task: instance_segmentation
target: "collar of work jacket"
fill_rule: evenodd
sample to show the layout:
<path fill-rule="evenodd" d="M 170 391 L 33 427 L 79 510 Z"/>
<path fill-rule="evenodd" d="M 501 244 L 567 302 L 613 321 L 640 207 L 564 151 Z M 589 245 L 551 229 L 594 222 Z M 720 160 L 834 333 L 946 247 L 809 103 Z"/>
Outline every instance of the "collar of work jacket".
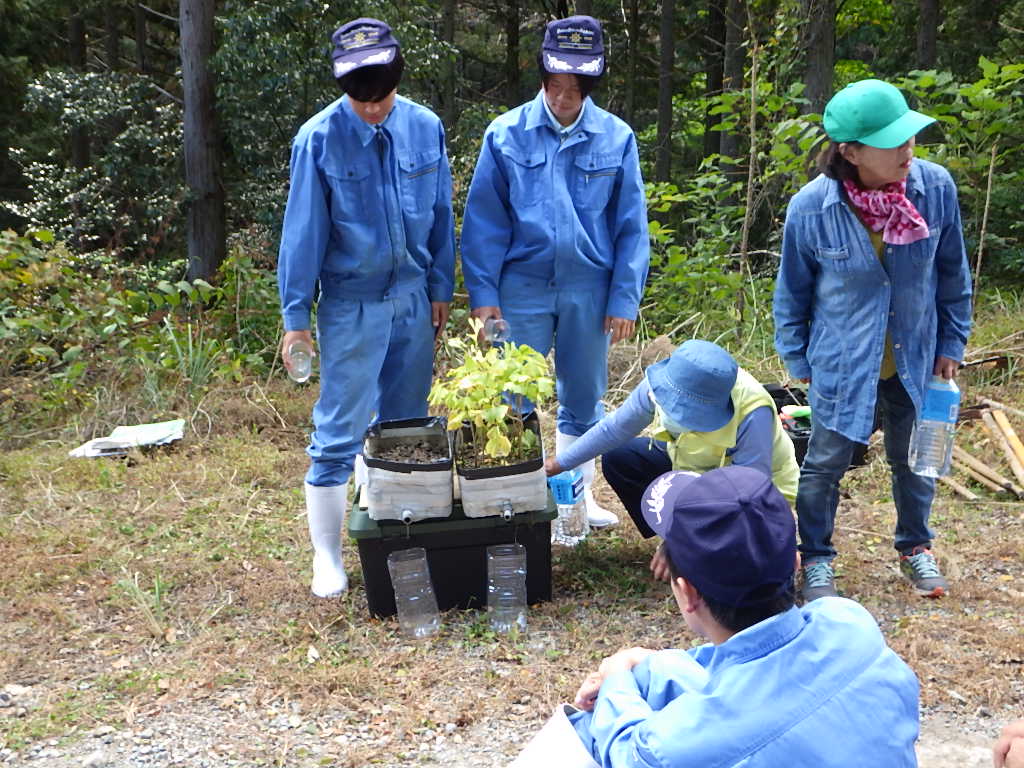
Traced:
<path fill-rule="evenodd" d="M 541 90 L 527 108 L 526 123 L 525 127 L 528 131 L 546 127 L 554 133 L 554 130 L 550 123 L 545 106 L 543 90 Z M 599 134 L 605 132 L 590 103 L 589 95 L 585 100 L 582 110 L 581 118 L 572 135 L 567 142 L 579 135 L 581 130 L 589 134 Z"/>
<path fill-rule="evenodd" d="M 356 114 L 351 105 L 349 97 L 345 95 L 342 99 L 343 110 L 352 123 L 354 131 L 365 148 L 376 138 L 378 132 L 386 129 L 389 136 L 396 128 L 397 123 L 401 121 L 400 110 L 404 108 L 405 98 L 396 95 L 394 105 L 383 122 L 375 126 L 366 122 Z"/>

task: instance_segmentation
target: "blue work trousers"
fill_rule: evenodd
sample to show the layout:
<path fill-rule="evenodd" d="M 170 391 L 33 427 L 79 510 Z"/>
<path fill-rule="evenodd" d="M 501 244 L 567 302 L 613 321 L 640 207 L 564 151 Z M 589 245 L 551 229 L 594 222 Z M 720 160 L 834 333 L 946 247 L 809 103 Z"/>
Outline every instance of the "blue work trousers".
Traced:
<path fill-rule="evenodd" d="M 305 479 L 310 485 L 331 486 L 344 484 L 353 470 L 355 456 L 361 452 L 364 435 L 372 419 L 379 421 L 423 417 L 427 414 L 427 399 L 432 377 L 434 338 L 430 304 L 425 287 L 395 298 L 379 300 L 357 300 L 323 295 L 319 301 L 317 315 L 317 336 L 320 359 L 320 396 L 313 410 L 314 431 L 307 452 L 312 462 Z"/>
<path fill-rule="evenodd" d="M 885 449 L 892 476 L 892 492 L 897 514 L 894 546 L 900 553 L 906 553 L 918 546 L 930 546 L 933 534 L 928 525 L 934 493 L 935 480 L 912 473 L 907 462 L 911 433 L 916 417 L 915 407 L 897 375 L 879 382 L 877 401 L 881 414 Z M 819 561 L 829 561 L 837 555 L 832 541 L 839 496 L 839 484 L 849 465 L 857 443 L 836 432 L 813 424 L 807 452 L 802 464 L 796 503 L 801 554 L 804 565 Z"/>
<path fill-rule="evenodd" d="M 612 450 L 602 456 L 602 472 L 605 478 L 617 495 L 643 537 L 651 538 L 655 533 L 643 518 L 641 507 L 643 495 L 649 484 L 662 474 L 672 469 L 672 462 L 667 452 L 665 443 L 644 436 L 632 439 Z"/>
<path fill-rule="evenodd" d="M 519 344 L 526 344 L 546 356 L 554 345 L 556 388 L 558 401 L 557 430 L 569 436 L 580 436 L 604 416 L 602 398 L 607 390 L 609 337 L 603 332 L 608 292 L 608 281 L 576 283 L 570 287 L 556 287 L 555 282 L 506 273 L 502 278 L 499 290 L 501 311 L 510 326 L 512 340 Z"/>

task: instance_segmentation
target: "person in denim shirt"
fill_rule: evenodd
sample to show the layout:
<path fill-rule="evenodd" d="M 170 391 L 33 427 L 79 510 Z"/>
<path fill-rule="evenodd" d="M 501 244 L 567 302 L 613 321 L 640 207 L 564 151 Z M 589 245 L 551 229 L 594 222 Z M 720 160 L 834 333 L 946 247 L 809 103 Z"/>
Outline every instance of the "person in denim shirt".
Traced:
<path fill-rule="evenodd" d="M 913 156 L 916 133 L 935 120 L 909 109 L 899 89 L 879 80 L 855 82 L 835 95 L 825 108 L 824 127 L 832 143 L 822 158 L 823 174 L 804 186 L 790 202 L 785 223 L 782 258 L 774 295 L 775 345 L 791 376 L 808 383 L 813 427 L 802 469 L 796 503 L 803 563 L 803 596 L 807 600 L 836 593 L 832 561 L 836 554 L 832 541 L 840 480 L 848 467 L 855 443 L 867 443 L 873 427 L 876 402 L 880 406 L 897 516 L 895 543 L 902 569 L 918 594 L 937 598 L 948 589 L 931 551 L 933 533 L 928 526 L 935 480 L 913 474 L 908 465 L 909 438 L 930 376 L 953 378 L 963 357 L 971 322 L 971 281 L 964 245 L 955 183 L 944 168 Z"/>
<path fill-rule="evenodd" d="M 670 567 L 672 596 L 688 630 L 709 642 L 689 649 L 628 648 L 608 657 L 581 684 L 573 704 L 582 711 L 568 715 L 576 734 L 596 764 L 609 768 L 681 768 L 685 766 L 776 768 L 783 766 L 910 768 L 917 765 L 914 748 L 919 729 L 918 682 L 912 670 L 888 647 L 873 617 L 855 601 L 833 596 L 796 608 L 794 579 L 798 560 L 793 517 L 789 505 L 765 474 L 750 467 L 732 465 L 702 474 L 674 470 L 658 477 L 643 494 L 643 516 L 663 541 Z"/>
<path fill-rule="evenodd" d="M 635 135 L 625 122 L 598 107 L 588 96 L 603 73 L 605 62 L 600 24 L 590 16 L 575 16 L 548 23 L 539 60 L 543 86 L 535 99 L 502 115 L 488 127 L 468 195 L 461 237 L 462 266 L 473 317 L 507 319 L 514 342 L 525 344 L 546 355 L 553 345 L 558 399 L 556 445 L 559 453 L 602 418 L 609 345 L 632 336 L 648 268 L 649 246 L 645 195 Z M 597 506 L 590 488 L 594 473 L 593 459 L 582 466 L 589 523 L 596 528 L 617 523 L 616 515 Z"/>
<path fill-rule="evenodd" d="M 454 281 L 454 238 L 450 175 L 442 123 L 431 111 L 396 94 L 404 66 L 400 49 L 387 23 L 362 17 L 342 26 L 333 35 L 333 73 L 345 95 L 308 120 L 299 130 L 292 144 L 290 186 L 279 253 L 278 276 L 285 332 L 281 347 L 286 367 L 292 364 L 287 350 L 297 339 L 313 344 L 309 314 L 317 302 L 317 337 L 320 359 L 320 395 L 313 412 L 314 429 L 307 452 L 312 461 L 304 483 L 308 520 L 314 550 L 312 592 L 319 597 L 337 596 L 348 588 L 341 555 L 341 535 L 347 504 L 346 488 L 371 419 L 390 420 L 425 416 L 433 366 L 434 338 L 445 327 Z"/>

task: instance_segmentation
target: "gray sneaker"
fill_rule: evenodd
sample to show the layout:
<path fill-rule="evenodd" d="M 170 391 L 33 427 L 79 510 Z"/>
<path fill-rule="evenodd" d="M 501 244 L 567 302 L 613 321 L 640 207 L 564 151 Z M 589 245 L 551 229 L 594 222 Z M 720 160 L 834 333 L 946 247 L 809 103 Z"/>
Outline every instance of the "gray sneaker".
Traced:
<path fill-rule="evenodd" d="M 947 582 L 941 574 L 934 556 L 928 547 L 920 546 L 915 548 L 908 554 L 901 554 L 900 559 L 901 570 L 911 583 L 917 594 L 924 597 L 935 598 L 940 597 L 948 591 L 949 587 Z"/>
<path fill-rule="evenodd" d="M 829 561 L 815 561 L 802 568 L 803 579 L 802 596 L 805 603 L 815 600 L 822 597 L 838 595 L 835 585 L 834 571 Z"/>

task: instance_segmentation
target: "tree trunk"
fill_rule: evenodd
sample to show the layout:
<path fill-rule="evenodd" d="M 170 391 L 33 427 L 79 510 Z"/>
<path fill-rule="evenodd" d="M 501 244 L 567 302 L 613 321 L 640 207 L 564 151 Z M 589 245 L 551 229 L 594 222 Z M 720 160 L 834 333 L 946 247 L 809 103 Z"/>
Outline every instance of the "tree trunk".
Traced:
<path fill-rule="evenodd" d="M 104 5 L 104 34 L 105 46 L 104 46 L 106 62 L 109 71 L 117 71 L 120 66 L 120 34 L 118 20 L 118 9 L 115 3 L 109 0 Z"/>
<path fill-rule="evenodd" d="M 723 83 L 725 38 L 725 17 L 724 0 L 709 0 L 704 56 L 706 79 L 705 97 L 709 99 L 722 93 Z M 710 103 L 705 112 L 704 123 L 703 156 L 706 157 L 719 152 L 721 144 L 721 132 L 711 128 L 722 120 L 720 116 L 710 114 Z"/>
<path fill-rule="evenodd" d="M 148 74 L 147 29 L 146 14 L 141 4 L 136 3 L 133 10 L 134 14 L 135 43 L 136 47 L 136 64 L 140 73 Z"/>
<path fill-rule="evenodd" d="M 221 181 L 220 143 L 216 117 L 214 78 L 209 63 L 214 51 L 214 0 L 179 0 L 180 38 L 184 103 L 184 149 L 186 182 L 189 192 L 187 207 L 188 273 L 190 279 L 202 278 L 209 281 L 213 278 L 226 253 L 225 195 Z"/>
<path fill-rule="evenodd" d="M 803 32 L 803 46 L 806 52 L 805 89 L 804 95 L 810 102 L 804 107 L 808 112 L 821 113 L 832 94 L 833 90 L 835 55 L 835 34 L 836 4 L 835 0 L 805 0 L 804 9 L 806 21 Z"/>
<path fill-rule="evenodd" d="M 519 58 L 519 46 L 520 12 L 519 0 L 509 0 L 506 4 L 505 27 L 507 41 L 505 70 L 506 74 L 506 99 L 509 107 L 515 107 L 521 100 L 521 84 Z"/>
<path fill-rule="evenodd" d="M 723 92 L 743 90 L 745 55 L 742 45 L 745 25 L 744 0 L 726 0 L 725 27 L 725 44 L 723 64 L 723 77 L 722 88 Z M 721 132 L 719 150 L 722 155 L 739 160 L 740 152 L 738 130 Z"/>
<path fill-rule="evenodd" d="M 630 0 L 628 23 L 627 75 L 625 101 L 625 120 L 631 127 L 635 127 L 635 96 L 638 85 L 638 49 L 639 27 L 639 0 Z"/>
<path fill-rule="evenodd" d="M 73 69 L 84 72 L 86 68 L 86 30 L 83 17 L 79 14 L 74 14 L 69 17 L 68 26 L 69 45 L 68 49 L 69 57 L 69 63 Z M 77 126 L 72 128 L 70 136 L 72 164 L 74 168 L 83 169 L 91 165 L 90 136 L 87 126 Z"/>
<path fill-rule="evenodd" d="M 447 130 L 451 131 L 457 118 L 455 101 L 456 85 L 456 61 L 452 57 L 444 66 L 442 98 L 444 107 L 443 112 L 443 119 Z M 442 33 L 444 41 L 454 48 L 455 44 L 455 23 L 456 5 L 455 0 L 444 0 L 442 12 Z"/>
<path fill-rule="evenodd" d="M 659 38 L 660 51 L 658 103 L 657 138 L 655 174 L 655 180 L 661 182 L 669 182 L 671 174 L 672 144 L 672 113 L 674 46 L 675 0 L 662 0 L 662 11 Z"/>
<path fill-rule="evenodd" d="M 917 68 L 924 70 L 936 68 L 936 53 L 937 31 L 939 23 L 940 9 L 939 0 L 919 0 L 919 17 L 917 45 Z"/>

